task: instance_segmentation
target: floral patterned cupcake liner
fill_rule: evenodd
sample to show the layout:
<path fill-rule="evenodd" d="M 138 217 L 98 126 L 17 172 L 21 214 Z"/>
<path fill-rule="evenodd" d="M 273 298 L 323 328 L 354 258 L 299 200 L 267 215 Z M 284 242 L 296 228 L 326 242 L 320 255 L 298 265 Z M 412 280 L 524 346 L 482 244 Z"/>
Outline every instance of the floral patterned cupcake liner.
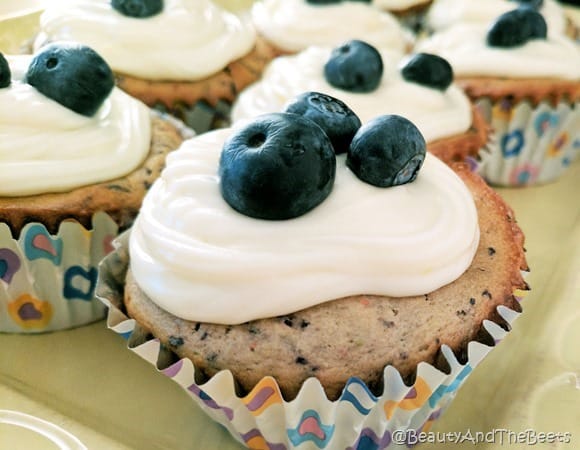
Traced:
<path fill-rule="evenodd" d="M 62 222 L 56 235 L 51 235 L 42 223 L 30 223 L 23 227 L 18 238 L 14 238 L 8 224 L 0 223 L 0 332 L 27 333 L 35 333 L 59 330 L 80 326 L 101 319 L 105 316 L 105 308 L 94 296 L 99 261 L 113 249 L 112 242 L 118 233 L 118 226 L 111 217 L 104 213 L 98 213 L 93 216 L 91 229 L 86 229 L 79 223 L 73 220 Z"/>
<path fill-rule="evenodd" d="M 485 98 L 478 100 L 477 105 L 491 125 L 494 132 L 494 136 L 487 152 L 483 153 L 479 172 L 490 184 L 500 186 L 523 186 L 547 183 L 558 179 L 570 164 L 580 153 L 580 103 L 570 104 L 561 102 L 554 106 L 544 101 L 535 107 L 527 101 L 514 102 L 508 98 L 504 98 L 494 103 L 489 99 Z"/>
<path fill-rule="evenodd" d="M 478 364 L 509 332 L 490 320 L 484 321 L 483 328 L 493 344 L 489 345 L 472 340 L 467 347 L 467 361 L 461 364 L 448 346 L 442 346 L 441 353 L 449 368 L 445 373 L 427 363 L 419 363 L 414 384 L 407 387 L 398 371 L 390 365 L 384 369 L 384 392 L 376 397 L 361 380 L 353 377 L 347 383 L 339 399 L 330 402 L 316 377 L 305 381 L 296 399 L 285 401 L 276 382 L 272 377 L 264 377 L 249 394 L 240 397 L 236 393 L 236 384 L 231 372 L 225 369 L 203 383 L 196 382 L 196 369 L 189 359 L 179 359 L 133 320 L 127 317 L 123 310 L 123 287 L 128 264 L 128 232 L 118 237 L 116 250 L 102 261 L 97 286 L 97 296 L 108 308 L 107 326 L 126 339 L 128 348 L 140 356 L 182 387 L 199 407 L 214 420 L 224 426 L 237 441 L 250 448 L 275 450 L 298 449 L 380 449 L 412 446 L 412 440 L 416 433 L 427 431 L 452 400 L 459 388 Z M 497 310 L 509 329 L 520 314 L 500 305 Z M 519 301 L 527 292 L 518 290 L 514 294 Z"/>

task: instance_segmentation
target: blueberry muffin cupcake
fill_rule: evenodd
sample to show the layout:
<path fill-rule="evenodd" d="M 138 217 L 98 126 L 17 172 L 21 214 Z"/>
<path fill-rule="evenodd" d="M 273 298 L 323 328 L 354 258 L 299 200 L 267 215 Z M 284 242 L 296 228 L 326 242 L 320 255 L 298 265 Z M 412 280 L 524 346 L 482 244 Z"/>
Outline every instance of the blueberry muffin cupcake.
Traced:
<path fill-rule="evenodd" d="M 90 46 L 100 53 L 113 69 L 118 87 L 151 106 L 156 106 L 177 116 L 199 132 L 206 131 L 220 118 L 241 89 L 258 78 L 265 63 L 274 57 L 275 50 L 257 35 L 251 23 L 207 0 L 113 0 L 69 0 L 49 5 L 40 18 L 41 33 L 36 41 L 36 48 L 49 41 L 73 40 Z"/>
<path fill-rule="evenodd" d="M 573 38 L 577 35 L 577 27 L 567 16 L 561 5 L 556 0 L 488 0 L 483 2 L 475 0 L 435 0 L 424 18 L 424 27 L 430 32 L 440 31 L 458 23 L 478 23 L 484 25 L 490 24 L 500 15 L 512 10 L 519 5 L 535 8 L 544 18 L 548 26 L 549 33 L 558 34 L 567 34 Z"/>
<path fill-rule="evenodd" d="M 3 287 L 0 291 L 0 332 L 42 332 L 78 326 L 102 318 L 105 310 L 94 298 L 97 263 L 111 248 L 111 241 L 118 233 L 131 225 L 146 192 L 163 167 L 166 154 L 178 147 L 183 139 L 176 121 L 153 115 L 145 105 L 114 87 L 113 74 L 102 58 L 90 48 L 74 44 L 68 45 L 52 44 L 35 55 L 0 56 L 0 161 L 0 276 Z"/>
<path fill-rule="evenodd" d="M 402 53 L 407 52 L 412 45 L 413 38 L 410 32 L 404 30 L 394 16 L 386 12 L 378 10 L 366 2 L 354 1 L 277 0 L 276 0 L 258 0 L 252 8 L 252 20 L 259 34 L 282 53 L 296 53 L 312 45 L 333 47 L 349 39 L 357 39 L 364 40 L 377 48 Z"/>
<path fill-rule="evenodd" d="M 499 16 L 494 22 L 487 25 L 461 23 L 435 34 L 417 46 L 417 50 L 437 54 L 447 59 L 453 68 L 457 82 L 472 100 L 478 104 L 491 124 L 494 135 L 494 144 L 481 167 L 486 180 L 498 185 L 521 186 L 548 182 L 558 178 L 579 152 L 580 113 L 578 109 L 580 98 L 580 49 L 576 43 L 563 34 L 550 34 L 543 16 L 531 8 L 520 7 Z"/>
<path fill-rule="evenodd" d="M 295 97 L 307 92 L 323 93 L 342 100 L 356 113 L 363 123 L 381 114 L 398 114 L 409 118 L 419 129 L 427 142 L 428 150 L 445 161 L 477 160 L 479 151 L 487 145 L 489 127 L 482 116 L 472 105 L 468 97 L 453 81 L 453 73 L 449 64 L 440 57 L 423 53 L 403 57 L 386 51 L 379 51 L 363 41 L 353 40 L 334 48 L 313 46 L 295 55 L 279 56 L 266 67 L 262 79 L 246 88 L 239 96 L 232 109 L 232 123 L 265 113 L 282 111 Z"/>
<path fill-rule="evenodd" d="M 185 142 L 168 160 L 168 166 L 149 192 L 131 233 L 119 242 L 120 248 L 102 263 L 99 296 L 110 306 L 109 326 L 130 336 L 130 346 L 148 346 L 147 359 L 180 383 L 206 411 L 249 448 L 295 448 L 307 442 L 322 448 L 360 448 L 363 442 L 385 448 L 397 427 L 419 429 L 436 418 L 465 378 L 521 309 L 513 291 L 527 288 L 520 271 L 526 268 L 522 235 L 510 209 L 482 179 L 462 164 L 452 169 L 426 152 L 424 137 L 410 121 L 398 115 L 380 116 L 361 126 L 353 126 L 351 112 L 340 102 L 320 113 L 307 108 L 303 114 L 279 113 L 265 114 L 239 127 L 214 131 Z M 349 128 L 346 152 L 333 143 L 338 131 Z M 118 320 L 122 310 L 137 322 Z"/>

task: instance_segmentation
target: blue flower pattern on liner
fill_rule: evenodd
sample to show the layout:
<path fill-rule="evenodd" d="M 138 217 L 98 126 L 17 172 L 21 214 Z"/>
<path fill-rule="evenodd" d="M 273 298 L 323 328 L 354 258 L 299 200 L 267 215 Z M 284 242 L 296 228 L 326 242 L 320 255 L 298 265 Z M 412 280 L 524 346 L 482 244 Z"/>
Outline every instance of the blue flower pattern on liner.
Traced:
<path fill-rule="evenodd" d="M 27 230 L 24 240 L 24 248 L 26 257 L 30 260 L 43 259 L 47 259 L 57 266 L 60 264 L 62 256 L 62 249 L 63 245 L 61 239 L 57 237 L 53 238 L 42 225 L 35 224 Z"/>
<path fill-rule="evenodd" d="M 537 134 L 541 139 L 545 132 L 552 128 L 556 127 L 559 123 L 559 116 L 546 111 L 542 113 L 537 116 L 534 122 L 534 128 Z"/>
<path fill-rule="evenodd" d="M 525 141 L 524 136 L 522 130 L 517 129 L 513 131 L 502 136 L 501 143 L 501 147 L 502 155 L 506 158 L 510 158 L 519 155 L 521 151 L 524 146 Z"/>
<path fill-rule="evenodd" d="M 325 448 L 332 436 L 334 431 L 334 425 L 327 425 L 323 424 L 317 412 L 313 410 L 306 410 L 303 414 L 296 427 L 296 428 L 287 430 L 288 437 L 294 446 L 298 446 L 305 442 L 311 441 L 319 448 Z"/>
<path fill-rule="evenodd" d="M 72 266 L 67 269 L 64 275 L 64 280 L 63 295 L 67 300 L 78 299 L 86 301 L 90 301 L 93 299 L 97 278 L 97 270 L 94 266 L 87 270 L 86 270 L 80 266 Z M 84 290 L 74 286 L 72 281 L 80 279 L 88 281 L 89 285 L 87 289 Z"/>

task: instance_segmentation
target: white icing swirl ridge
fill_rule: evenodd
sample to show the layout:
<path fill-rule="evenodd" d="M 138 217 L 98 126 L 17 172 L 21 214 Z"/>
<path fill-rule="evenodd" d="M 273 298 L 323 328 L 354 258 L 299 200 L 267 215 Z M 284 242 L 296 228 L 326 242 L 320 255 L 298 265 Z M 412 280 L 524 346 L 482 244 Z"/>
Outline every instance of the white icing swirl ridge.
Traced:
<path fill-rule="evenodd" d="M 489 26 L 502 14 L 517 8 L 519 2 L 506 0 L 435 0 L 427 13 L 425 20 L 428 28 L 435 31 L 439 31 L 461 22 L 470 23 L 477 23 Z M 566 29 L 566 17 L 563 8 L 555 0 L 544 0 L 543 4 L 539 11 L 544 17 L 547 23 L 549 34 L 563 34 Z"/>
<path fill-rule="evenodd" d="M 387 12 L 380 11 L 370 5 L 354 1 L 348 1 L 335 4 L 312 5 L 303 0 L 264 0 L 255 3 L 252 10 L 252 16 L 256 27 L 261 34 L 279 48 L 289 52 L 298 52 L 311 45 L 334 46 L 350 39 L 358 39 L 366 41 L 378 48 L 387 49 L 404 53 L 411 42 L 410 35 L 405 33 L 395 18 Z"/>
<path fill-rule="evenodd" d="M 151 121 L 149 109 L 142 103 L 115 88 L 93 117 L 85 117 L 63 106 L 42 94 L 23 80 L 32 57 L 28 56 L 7 56 L 12 75 L 12 83 L 0 92 L 0 196 L 21 196 L 66 191 L 83 186 L 114 179 L 125 175 L 135 169 L 145 158 L 150 149 Z"/>
<path fill-rule="evenodd" d="M 90 46 L 104 58 L 114 71 L 151 80 L 198 80 L 218 72 L 231 62 L 244 56 L 251 51 L 255 43 L 256 33 L 249 20 L 244 20 L 207 0 L 164 0 L 164 10 L 155 16 L 144 18 L 134 18 L 125 16 L 113 9 L 109 0 L 65 0 L 51 3 L 41 17 L 41 35 L 38 41 L 72 40 Z"/>
<path fill-rule="evenodd" d="M 417 179 L 412 183 L 390 188 L 378 188 L 362 182 L 346 167 L 344 155 L 338 155 L 336 179 L 333 190 L 326 200 L 305 215 L 286 221 L 257 220 L 236 212 L 221 197 L 217 171 L 221 148 L 233 129 L 223 129 L 204 134 L 184 142 L 181 148 L 169 156 L 166 168 L 147 195 L 130 237 L 131 268 L 137 283 L 149 297 L 163 309 L 183 319 L 226 324 L 241 323 L 250 320 L 287 314 L 334 299 L 359 294 L 406 296 L 426 294 L 457 279 L 470 265 L 479 242 L 477 213 L 472 196 L 460 178 L 442 162 L 428 154 Z"/>
<path fill-rule="evenodd" d="M 486 42 L 487 26 L 476 24 L 461 23 L 445 29 L 418 43 L 415 50 L 440 55 L 449 61 L 456 76 L 496 76 L 512 78 L 555 78 L 573 80 L 580 80 L 580 48 L 574 41 L 563 35 L 548 35 L 547 39 L 533 39 L 520 46 L 505 48 L 488 46 Z"/>
<path fill-rule="evenodd" d="M 469 100 L 462 90 L 453 84 L 444 91 L 434 89 L 404 80 L 399 69 L 406 62 L 407 57 L 401 60 L 398 55 L 382 51 L 384 71 L 380 84 L 374 91 L 367 93 L 348 92 L 334 87 L 327 82 L 324 76 L 324 66 L 332 50 L 328 48 L 318 47 L 311 47 L 300 53 L 276 58 L 266 68 L 261 79 L 244 90 L 233 105 L 232 118 L 234 122 L 251 118 L 264 113 L 282 111 L 287 102 L 303 92 L 310 91 L 321 92 L 339 99 L 348 105 L 359 117 L 363 123 L 379 115 L 386 114 L 397 114 L 408 118 L 419 128 L 427 142 L 465 132 L 470 127 L 472 119 L 471 108 Z"/>

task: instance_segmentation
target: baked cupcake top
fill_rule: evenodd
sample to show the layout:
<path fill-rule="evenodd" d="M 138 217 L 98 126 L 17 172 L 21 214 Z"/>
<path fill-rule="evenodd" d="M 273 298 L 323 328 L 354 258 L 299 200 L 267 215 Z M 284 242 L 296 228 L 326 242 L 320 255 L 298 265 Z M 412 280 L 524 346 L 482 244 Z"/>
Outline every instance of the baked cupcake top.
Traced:
<path fill-rule="evenodd" d="M 518 8 L 503 14 L 490 23 L 459 23 L 437 33 L 417 44 L 416 50 L 437 54 L 447 59 L 452 66 L 455 74 L 459 77 L 479 76 L 517 78 L 554 78 L 577 81 L 580 77 L 580 49 L 576 43 L 564 35 L 547 33 L 546 22 L 540 14 L 529 8 Z"/>
<path fill-rule="evenodd" d="M 93 48 L 105 58 L 114 71 L 151 80 L 195 80 L 204 78 L 221 70 L 229 63 L 246 55 L 254 46 L 256 35 L 250 23 L 222 9 L 209 0 L 167 0 L 127 2 L 122 0 L 66 0 L 51 3 L 40 18 L 41 34 L 37 42 L 40 46 L 44 41 L 71 40 L 83 43 Z M 112 4 L 153 3 L 160 7 L 145 17 L 134 17 L 129 15 L 121 5 L 116 8 Z"/>
<path fill-rule="evenodd" d="M 397 296 L 425 294 L 453 281 L 469 267 L 479 242 L 478 218 L 472 196 L 458 176 L 442 162 L 425 152 L 424 141 L 415 126 L 399 116 L 382 116 L 361 127 L 354 136 L 348 153 L 336 155 L 336 166 L 331 166 L 333 185 L 317 179 L 329 166 L 324 163 L 309 172 L 314 163 L 309 159 L 301 176 L 287 176 L 316 150 L 327 151 L 329 145 L 320 126 L 296 114 L 267 114 L 241 127 L 209 132 L 187 141 L 168 157 L 166 168 L 147 194 L 130 238 L 131 269 L 138 284 L 149 297 L 163 309 L 183 319 L 228 324 L 291 313 L 329 300 L 362 293 Z M 365 161 L 354 162 L 355 157 L 374 147 L 371 141 L 386 143 L 388 153 L 403 142 L 404 151 L 419 150 L 389 182 L 389 187 L 379 187 L 364 169 Z M 279 208 L 285 193 L 294 187 L 309 199 L 323 195 L 286 220 L 265 220 L 256 216 L 285 215 Z M 384 128 L 385 122 L 393 122 L 397 132 Z M 378 153 L 367 159 L 376 167 Z M 288 203 L 292 208 L 303 200 L 292 199 Z M 262 210 L 270 200 L 268 214 Z M 337 112 L 335 103 L 328 111 Z"/>
<path fill-rule="evenodd" d="M 383 71 L 378 84 L 375 88 L 367 92 L 354 91 L 334 86 L 325 75 L 325 68 L 335 50 L 328 47 L 311 47 L 297 54 L 279 57 L 272 61 L 266 69 L 261 80 L 252 85 L 242 92 L 234 104 L 232 111 L 232 121 L 248 119 L 262 113 L 282 111 L 287 102 L 303 92 L 312 91 L 324 93 L 342 100 L 357 114 L 363 123 L 381 114 L 399 114 L 411 120 L 419 129 L 427 142 L 444 137 L 465 132 L 471 125 L 472 118 L 470 103 L 466 95 L 456 86 L 452 84 L 445 88 L 431 86 L 405 79 L 402 69 L 412 60 L 413 56 L 402 58 L 397 54 L 381 50 Z M 338 46 L 336 52 L 344 54 Z"/>
<path fill-rule="evenodd" d="M 348 39 L 362 39 L 379 48 L 392 50 L 404 53 L 411 42 L 410 35 L 405 32 L 394 17 L 388 13 L 379 10 L 364 2 L 348 1 L 315 4 L 306 0 L 264 0 L 255 3 L 252 10 L 252 17 L 257 30 L 270 42 L 285 52 L 297 52 L 311 45 L 334 46 Z"/>
<path fill-rule="evenodd" d="M 513 9 L 520 4 L 534 4 L 538 5 L 538 10 L 544 17 L 548 25 L 549 34 L 563 34 L 566 29 L 566 18 L 563 8 L 555 0 L 537 0 L 525 2 L 519 2 L 515 0 L 435 0 L 431 6 L 425 18 L 426 26 L 431 30 L 438 31 L 449 27 L 457 23 L 476 23 L 487 25 L 500 15 Z"/>
<path fill-rule="evenodd" d="M 6 82 L 0 85 L 0 181 L 0 196 L 23 196 L 66 191 L 82 186 L 117 178 L 134 170 L 144 159 L 149 151 L 151 118 L 148 107 L 113 86 L 112 74 L 102 59 L 91 50 L 77 45 L 49 45 L 35 56 L 25 55 L 7 56 L 5 60 L 9 75 Z M 3 75 L 8 72 L 0 70 Z"/>

